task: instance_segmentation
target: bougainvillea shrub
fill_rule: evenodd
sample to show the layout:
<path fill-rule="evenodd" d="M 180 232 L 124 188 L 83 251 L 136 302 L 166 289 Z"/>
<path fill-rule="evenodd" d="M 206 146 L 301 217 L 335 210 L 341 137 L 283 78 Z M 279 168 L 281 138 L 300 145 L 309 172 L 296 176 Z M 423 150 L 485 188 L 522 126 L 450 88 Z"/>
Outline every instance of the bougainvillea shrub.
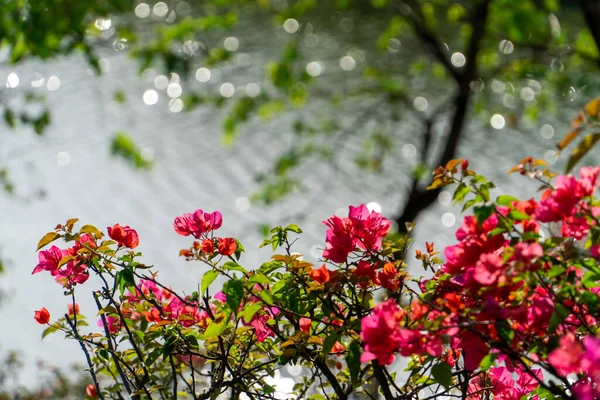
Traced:
<path fill-rule="evenodd" d="M 197 210 L 175 218 L 172 234 L 189 237 L 189 247 L 181 250 L 179 256 L 201 265 L 205 272 L 196 292 L 186 295 L 162 284 L 156 268 L 150 268 L 136 248 L 141 240 L 134 228 L 116 223 L 104 232 L 88 224 L 76 229 L 77 219 L 71 219 L 43 237 L 39 244 L 39 260 L 32 273 L 48 273 L 68 296 L 64 315 L 54 319 L 44 307 L 34 313 L 37 323 L 49 325 L 44 334 L 61 331 L 79 343 L 94 383 L 86 389 L 87 398 L 174 398 L 214 399 L 220 396 L 256 399 L 275 398 L 346 399 L 356 395 L 394 399 L 431 399 L 443 396 L 476 399 L 600 398 L 600 341 L 598 334 L 600 275 L 600 201 L 597 197 L 599 167 L 582 167 L 576 175 L 555 176 L 541 161 L 528 158 L 512 170 L 534 189 L 541 184 L 540 194 L 526 200 L 504 195 L 493 199 L 489 193 L 495 185 L 471 170 L 466 160 L 454 160 L 436 170 L 431 188 L 454 185 L 454 204 L 463 204 L 465 215 L 454 244 L 441 250 L 428 242 L 411 249 L 410 225 L 404 233 L 392 232 L 390 220 L 363 205 L 349 207 L 347 217 L 333 216 L 327 219 L 322 261 L 314 265 L 292 250 L 294 242 L 302 232 L 298 226 L 274 227 L 261 246 L 271 246 L 274 255 L 260 265 L 242 265 L 239 259 L 245 248 L 238 239 L 219 236 L 219 228 L 229 222 L 217 211 Z M 273 377 L 277 370 L 290 364 L 304 368 L 290 393 L 280 393 Z M 79 311 L 77 297 L 93 295 L 99 313 L 86 319 Z M 427 279 L 407 274 L 406 256 L 416 254 Z M 408 360 L 408 368 L 400 372 L 394 363 L 399 357 Z M 51 244 L 61 239 L 66 245 Z"/>

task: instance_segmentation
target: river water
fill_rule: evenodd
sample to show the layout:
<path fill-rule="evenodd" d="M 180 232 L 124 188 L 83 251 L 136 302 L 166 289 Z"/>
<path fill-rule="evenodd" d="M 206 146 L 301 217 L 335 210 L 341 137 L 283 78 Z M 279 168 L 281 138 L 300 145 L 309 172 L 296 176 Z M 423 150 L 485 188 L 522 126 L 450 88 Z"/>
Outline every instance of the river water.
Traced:
<path fill-rule="evenodd" d="M 309 194 L 299 193 L 282 202 L 267 208 L 249 204 L 248 197 L 257 187 L 253 180 L 254 174 L 267 168 L 276 155 L 291 143 L 288 133 L 293 115 L 288 113 L 270 123 L 252 121 L 229 149 L 221 145 L 221 112 L 207 106 L 188 112 L 174 113 L 168 110 L 169 96 L 154 87 L 157 71 L 148 71 L 140 78 L 136 73 L 137 65 L 120 52 L 109 51 L 104 56 L 105 75 L 94 77 L 84 60 L 75 56 L 46 63 L 34 62 L 0 70 L 0 82 L 4 82 L 14 71 L 20 83 L 13 91 L 16 103 L 23 87 L 29 88 L 43 76 L 45 83 L 34 91 L 46 94 L 53 121 L 43 136 L 37 137 L 26 127 L 4 132 L 0 160 L 7 165 L 16 184 L 16 196 L 1 195 L 2 225 L 0 232 L 0 253 L 9 266 L 0 283 L 5 295 L 1 310 L 4 322 L 0 342 L 0 350 L 18 349 L 28 361 L 23 378 L 26 383 L 35 381 L 33 360 L 40 358 L 60 367 L 82 359 L 76 344 L 56 334 L 41 340 L 43 328 L 33 321 L 33 310 L 46 306 L 54 318 L 66 311 L 68 301 L 48 274 L 30 275 L 38 260 L 34 249 L 40 237 L 56 225 L 74 217 L 102 228 L 117 223 L 133 226 L 139 233 L 146 262 L 156 265 L 164 281 L 187 292 L 195 290 L 205 269 L 200 265 L 187 263 L 178 257 L 179 249 L 187 246 L 190 241 L 173 233 L 172 222 L 175 216 L 200 208 L 221 211 L 225 217 L 221 234 L 240 237 L 248 251 L 243 264 L 254 268 L 269 257 L 269 249 L 257 250 L 262 238 L 256 226 L 264 222 L 273 225 L 290 221 L 291 216 L 301 214 L 307 218 L 298 224 L 306 231 L 296 248 L 315 263 L 324 243 L 325 227 L 319 222 L 351 204 L 376 203 L 385 215 L 394 216 L 415 159 L 411 145 L 419 146 L 418 127 L 407 122 L 399 134 L 402 152 L 389 161 L 383 177 L 354 173 L 349 176 L 325 165 L 313 164 L 303 170 Z M 506 171 L 525 156 L 550 157 L 557 137 L 565 133 L 576 108 L 584 104 L 585 100 L 572 95 L 565 103 L 564 120 L 541 120 L 535 124 L 524 121 L 516 128 L 493 129 L 488 118 L 472 122 L 460 147 L 459 155 L 468 157 L 472 168 L 496 181 L 502 191 L 524 196 L 534 194 L 524 177 L 516 176 L 506 177 Z M 443 194 L 437 203 L 419 218 L 414 248 L 422 248 L 425 240 L 434 240 L 438 249 L 452 242 L 453 231 L 459 226 L 459 211 L 449 205 L 448 194 Z M 119 130 L 130 133 L 155 161 L 155 167 L 149 172 L 136 171 L 109 155 L 110 137 Z M 94 315 L 91 298 L 83 286 L 78 297 L 84 313 Z M 142 99 L 147 90 L 156 90 L 159 95 L 157 105 L 146 105 Z M 112 100 L 115 90 L 124 90 L 128 96 L 126 103 L 120 104 Z M 361 144 L 352 140 L 344 151 L 351 156 Z M 418 267 L 412 266 L 413 274 L 420 275 Z M 221 82 L 228 79 L 224 71 Z"/>

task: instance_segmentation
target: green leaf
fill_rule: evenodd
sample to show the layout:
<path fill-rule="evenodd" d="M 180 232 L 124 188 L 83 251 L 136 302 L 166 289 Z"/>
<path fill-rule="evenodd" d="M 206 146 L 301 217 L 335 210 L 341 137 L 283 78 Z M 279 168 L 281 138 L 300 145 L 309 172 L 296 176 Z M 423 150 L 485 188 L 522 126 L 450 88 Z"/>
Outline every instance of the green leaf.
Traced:
<path fill-rule="evenodd" d="M 329 353 L 339 338 L 339 335 L 334 333 L 325 338 L 324 342 L 323 340 L 322 354 L 325 355 L 329 354 Z"/>
<path fill-rule="evenodd" d="M 79 233 L 82 234 L 86 233 L 95 235 L 96 236 L 102 236 L 102 234 L 95 226 L 89 225 L 85 225 L 80 229 Z"/>
<path fill-rule="evenodd" d="M 480 368 L 482 371 L 486 371 L 493 366 L 495 362 L 497 357 L 497 353 L 489 353 L 481 360 L 480 364 Z"/>
<path fill-rule="evenodd" d="M 254 315 L 264 307 L 264 304 L 260 302 L 255 302 L 257 303 L 249 303 L 245 305 L 240 315 L 246 323 L 249 323 L 252 319 Z"/>
<path fill-rule="evenodd" d="M 235 259 L 239 261 L 242 252 L 245 252 L 245 249 L 239 240 L 234 238 L 234 240 L 236 244 L 236 249 L 234 253 Z M 243 270 L 243 272 L 246 272 L 246 270 Z"/>
<path fill-rule="evenodd" d="M 59 233 L 53 232 L 49 232 L 42 237 L 38 243 L 36 250 L 37 251 L 38 251 L 43 247 L 61 237 Z"/>
<path fill-rule="evenodd" d="M 436 381 L 447 389 L 449 388 L 452 382 L 452 367 L 448 364 L 442 361 L 441 363 L 434 365 L 431 370 L 433 376 Z"/>
<path fill-rule="evenodd" d="M 300 234 L 303 232 L 298 226 L 294 224 L 290 224 L 284 229 L 287 231 L 291 231 L 295 233 Z"/>
<path fill-rule="evenodd" d="M 547 274 L 547 277 L 550 279 L 554 278 L 561 275 L 566 272 L 566 268 L 560 265 L 554 265 Z"/>
<path fill-rule="evenodd" d="M 219 275 L 219 272 L 218 272 L 214 270 L 209 270 L 203 275 L 201 283 L 201 292 L 205 294 L 206 291 Z"/>
<path fill-rule="evenodd" d="M 224 283 L 223 292 L 226 296 L 226 301 L 227 305 L 236 316 L 243 296 L 244 289 L 244 285 L 243 281 L 239 280 L 231 280 Z"/>
<path fill-rule="evenodd" d="M 228 271 L 239 271 L 244 273 L 244 274 L 248 273 L 248 271 L 238 263 L 229 261 L 224 264 L 223 265 L 223 269 L 227 270 Z"/>
<path fill-rule="evenodd" d="M 158 348 L 153 349 L 148 355 L 145 361 L 144 360 L 144 364 L 148 367 L 152 366 L 156 360 L 162 353 L 162 347 L 158 347 Z"/>
<path fill-rule="evenodd" d="M 48 335 L 59 330 L 59 327 L 56 325 L 50 325 L 49 327 L 45 329 L 42 335 L 42 338 L 44 338 Z"/>
<path fill-rule="evenodd" d="M 278 261 L 272 261 L 264 263 L 263 263 L 258 270 L 258 272 L 263 274 L 267 276 L 278 269 L 284 268 L 284 264 Z"/>
<path fill-rule="evenodd" d="M 121 157 L 128 162 L 134 167 L 140 169 L 148 169 L 152 166 L 152 162 L 146 158 L 145 158 L 141 148 L 138 147 L 130 136 L 122 132 L 118 132 L 113 136 L 111 146 L 111 153 L 115 156 Z"/>
<path fill-rule="evenodd" d="M 497 197 L 496 202 L 497 204 L 505 206 L 511 206 L 513 202 L 517 202 L 520 200 L 515 197 L 507 195 L 502 195 Z"/>
<path fill-rule="evenodd" d="M 352 383 L 356 384 L 358 381 L 361 366 L 360 357 L 360 350 L 359 346 L 356 342 L 352 342 L 348 347 L 348 351 L 345 358 L 350 374 Z"/>
<path fill-rule="evenodd" d="M 465 196 L 471 192 L 471 189 L 463 183 L 460 183 L 454 192 L 453 199 L 453 205 L 455 205 L 461 202 L 465 197 Z"/>
<path fill-rule="evenodd" d="M 495 209 L 495 207 L 489 205 L 487 206 L 482 206 L 474 207 L 474 214 L 477 220 L 478 224 L 483 224 L 493 213 Z"/>
<path fill-rule="evenodd" d="M 554 333 L 560 324 L 569 316 L 570 312 L 562 304 L 558 303 L 555 305 L 555 309 L 550 319 L 548 326 L 548 333 Z"/>
<path fill-rule="evenodd" d="M 270 283 L 272 282 L 271 279 L 264 275 L 260 273 L 258 273 L 253 275 L 248 279 L 248 283 L 271 284 Z"/>
<path fill-rule="evenodd" d="M 207 339 L 221 335 L 221 334 L 226 330 L 227 326 L 228 319 L 224 319 L 219 323 L 211 322 L 207 328 L 204 333 L 204 339 Z"/>
<path fill-rule="evenodd" d="M 478 202 L 478 200 L 476 199 L 469 199 L 464 205 L 462 209 L 462 212 L 464 212 L 469 208 Z"/>
<path fill-rule="evenodd" d="M 511 210 L 508 215 L 508 217 L 516 221 L 528 220 L 532 218 L 531 217 L 525 213 L 522 212 L 517 210 Z"/>

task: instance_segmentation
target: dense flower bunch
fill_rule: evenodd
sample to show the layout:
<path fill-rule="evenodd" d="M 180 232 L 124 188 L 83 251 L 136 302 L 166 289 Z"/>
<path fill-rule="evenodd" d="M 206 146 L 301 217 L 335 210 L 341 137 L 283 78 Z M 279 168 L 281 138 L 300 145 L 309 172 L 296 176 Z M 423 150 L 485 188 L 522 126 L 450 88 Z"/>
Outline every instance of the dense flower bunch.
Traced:
<path fill-rule="evenodd" d="M 570 175 L 557 177 L 553 184 L 547 179 L 553 175 L 534 168 L 542 162 L 526 158 L 518 169 L 543 183 L 546 188 L 539 199 L 519 200 L 509 196 L 501 196 L 494 202 L 490 202 L 489 191 L 494 185 L 455 162 L 439 170 L 436 179 L 459 184 L 453 196 L 460 201 L 472 196 L 465 207 L 474 206 L 474 215 L 466 217 L 456 233 L 457 244 L 444 249 L 445 262 L 419 252 L 418 256 L 425 266 L 434 270 L 433 278 L 419 281 L 420 293 L 404 311 L 390 300 L 376 306 L 372 314 L 362 321 L 362 337 L 366 344 L 363 359 L 377 358 L 381 364 L 390 364 L 394 354 L 435 357 L 444 360 L 444 369 L 460 367 L 470 374 L 468 397 L 476 399 L 485 398 L 492 393 L 494 397 L 519 399 L 525 395 L 543 393 L 585 399 L 600 398 L 600 363 L 597 331 L 599 280 L 598 249 L 600 238 L 598 201 L 595 197 L 600 167 L 581 168 L 579 178 Z M 564 387 L 545 383 L 543 369 L 562 380 Z M 581 377 L 573 386 L 566 378 L 571 374 Z M 391 339 L 383 342 L 381 336 Z"/>
<path fill-rule="evenodd" d="M 41 238 L 39 249 L 61 238 L 69 245 L 64 249 L 54 246 L 39 252 L 39 262 L 33 272 L 48 271 L 71 298 L 64 316 L 53 321 L 47 308 L 34 312 L 37 323 L 49 325 L 44 335 L 59 330 L 81 344 L 94 384 L 86 389 L 88 398 L 122 398 L 125 392 L 134 398 L 174 399 L 182 395 L 208 400 L 227 393 L 236 399 L 242 394 L 251 398 L 348 398 L 354 394 L 375 396 L 374 389 L 387 399 L 410 399 L 452 396 L 474 399 L 600 398 L 600 342 L 598 338 L 600 257 L 600 202 L 596 197 L 600 168 L 582 168 L 577 176 L 558 176 L 540 168 L 541 160 L 525 159 L 515 170 L 544 184 L 542 197 L 521 200 L 505 195 L 491 200 L 492 183 L 470 170 L 467 162 L 457 159 L 436 170 L 432 188 L 455 184 L 454 200 L 471 211 L 456 232 L 457 243 L 444 249 L 442 261 L 432 242 L 414 253 L 429 275 L 426 279 L 407 276 L 406 259 L 411 241 L 408 233 L 391 232 L 391 221 L 364 206 L 350 207 L 347 217 L 333 216 L 327 219 L 322 263 L 314 266 L 292 251 L 294 236 L 303 233 L 296 225 L 273 228 L 261 247 L 271 245 L 275 254 L 263 264 L 243 267 L 243 246 L 237 239 L 215 235 L 224 224 L 221 213 L 200 210 L 175 218 L 174 231 L 193 240 L 180 254 L 184 259 L 202 264 L 205 272 L 196 292 L 184 295 L 160 283 L 153 269 L 140 262 L 138 233 L 128 226 L 115 225 L 107 229 L 108 237 L 89 224 L 76 231 L 74 218 Z M 76 302 L 77 295 L 95 280 L 92 290 L 99 314 L 98 329 L 88 328 Z M 271 377 L 285 365 L 303 366 L 304 371 L 291 392 L 282 393 Z M 396 374 L 389 370 L 399 355 L 410 360 L 405 374 Z"/>

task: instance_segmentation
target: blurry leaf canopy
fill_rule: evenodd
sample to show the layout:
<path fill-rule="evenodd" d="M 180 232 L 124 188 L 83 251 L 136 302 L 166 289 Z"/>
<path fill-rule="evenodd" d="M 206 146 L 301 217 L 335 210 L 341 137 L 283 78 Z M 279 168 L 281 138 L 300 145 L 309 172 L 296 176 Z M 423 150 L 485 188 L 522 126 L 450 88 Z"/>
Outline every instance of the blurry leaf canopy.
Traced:
<path fill-rule="evenodd" d="M 258 175 L 261 185 L 253 200 L 270 203 L 306 186 L 302 184 L 303 173 L 320 163 L 350 175 L 395 171 L 400 164 L 413 170 L 407 203 L 401 213 L 411 218 L 433 200 L 424 191 L 426 172 L 454 157 L 467 123 L 477 122 L 489 128 L 490 116 L 499 114 L 498 126 L 517 129 L 523 120 L 538 122 L 541 115 L 558 115 L 575 90 L 580 98 L 591 98 L 598 94 L 600 14 L 591 15 L 590 0 L 575 2 L 552 0 L 282 0 L 132 1 L 52 0 L 48 1 L 0 0 L 0 48 L 10 64 L 34 57 L 44 59 L 80 51 L 100 74 L 98 54 L 124 42 L 130 55 L 138 61 L 140 73 L 150 67 L 165 74 L 178 74 L 186 91 L 181 98 L 186 111 L 208 104 L 223 109 L 223 143 L 230 144 L 246 125 L 287 115 L 293 116 L 288 135 L 281 134 L 290 148 L 274 159 L 273 168 Z M 125 157 L 138 167 L 146 165 L 137 146 L 123 133 L 113 139 L 113 152 Z M 224 90 L 209 73 L 218 69 L 229 77 L 233 86 Z M 5 121 L 14 126 L 15 115 L 5 105 Z M 401 128 L 410 127 L 413 144 L 409 146 Z M 245 62 L 249 53 L 263 52 L 262 58 Z M 127 94 L 119 91 L 114 98 L 121 103 L 127 101 Z M 417 157 L 416 167 L 404 159 Z M 41 124 L 40 130 L 50 122 L 47 116 Z"/>

